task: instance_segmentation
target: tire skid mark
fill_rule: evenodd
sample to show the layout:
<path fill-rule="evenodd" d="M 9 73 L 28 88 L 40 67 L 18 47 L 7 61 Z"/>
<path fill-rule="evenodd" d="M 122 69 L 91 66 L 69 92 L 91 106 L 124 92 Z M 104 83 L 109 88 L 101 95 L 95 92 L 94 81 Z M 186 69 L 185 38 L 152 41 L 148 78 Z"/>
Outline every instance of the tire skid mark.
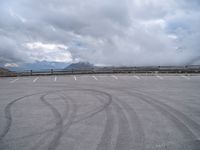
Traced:
<path fill-rule="evenodd" d="M 11 109 L 16 102 L 17 104 L 17 102 L 25 99 L 25 98 L 33 96 L 42 94 L 50 92 L 49 90 L 48 92 L 40 92 L 27 95 L 23 96 L 11 101 L 12 102 L 8 103 L 4 109 L 4 111 L 6 122 L 5 128 L 3 130 L 1 134 L 0 132 L 0 142 L 2 141 L 9 131 L 12 124 L 12 118 Z M 51 91 L 52 92 L 59 92 L 57 91 Z M 8 141 L 10 140 L 5 140 Z"/>
<path fill-rule="evenodd" d="M 94 111 L 85 113 L 85 114 L 77 116 L 76 120 L 73 121 L 73 123 L 77 123 L 84 120 L 88 119 L 92 117 L 106 109 L 106 107 L 108 107 L 112 102 L 112 96 L 109 94 L 104 92 L 93 90 L 89 90 L 96 93 L 104 94 L 107 98 L 107 102 L 103 102 L 101 101 L 103 100 L 99 99 L 101 103 L 103 103 L 101 106 L 97 107 Z"/>
<path fill-rule="evenodd" d="M 55 99 L 57 100 L 58 99 L 62 100 L 65 104 L 65 107 L 64 112 L 62 116 L 63 122 L 66 118 L 67 120 L 67 118 L 69 114 L 70 109 L 68 100 L 69 98 L 69 96 L 67 96 L 67 98 L 63 96 L 59 95 L 55 93 L 55 94 L 59 97 Z M 51 120 L 48 122 L 46 123 L 48 124 L 53 121 Z"/>
<path fill-rule="evenodd" d="M 67 91 L 78 91 L 96 93 L 102 95 L 107 98 L 103 101 L 106 101 L 93 112 L 88 112 L 88 114 L 81 116 L 76 119 L 76 116 L 77 106 L 73 107 L 74 109 L 72 114 L 70 115 L 75 119 L 70 119 L 73 121 L 67 121 L 70 123 L 64 124 L 62 128 L 67 130 L 71 124 L 78 123 L 83 120 L 88 119 L 103 111 L 107 107 L 111 104 L 112 100 L 112 96 L 105 92 L 96 90 L 88 89 L 67 89 Z M 57 143 L 61 137 L 62 132 L 60 132 L 58 128 L 51 128 L 53 129 L 49 129 L 39 132 L 24 136 L 16 138 L 8 139 L 5 141 L 7 142 L 11 141 L 22 140 L 26 138 L 29 138 L 35 136 L 39 136 L 46 133 L 57 132 L 49 146 L 49 149 L 54 149 L 57 147 Z M 41 97 L 41 99 L 42 99 L 49 94 L 53 94 L 61 92 L 66 92 L 66 88 L 65 90 L 61 90 L 51 91 L 42 92 L 25 96 L 20 98 L 13 101 L 12 100 L 12 105 L 18 101 L 26 97 L 41 94 L 46 94 Z M 46 100 L 45 104 L 50 108 L 50 106 Z M 34 147 L 36 147 L 36 149 L 40 147 L 39 145 Z M 38 142 L 38 144 L 43 144 L 42 142 Z M 11 109 L 11 105 L 8 110 L 10 111 Z M 61 114 L 60 117 L 62 117 Z M 56 112 L 55 110 L 54 113 Z M 44 103 L 44 100 L 43 101 Z"/>
<path fill-rule="evenodd" d="M 100 141 L 97 146 L 96 150 L 111 150 L 112 148 L 112 136 L 114 129 L 113 127 L 115 123 L 114 120 L 114 115 L 112 111 L 112 109 L 113 109 L 111 105 L 107 105 L 109 106 L 105 107 L 106 119 L 106 121 L 103 133 L 101 137 Z M 111 100 L 112 102 L 112 99 Z"/>
<path fill-rule="evenodd" d="M 136 93 L 136 96 L 147 103 L 151 105 L 161 112 L 162 114 L 168 118 L 173 122 L 174 122 L 178 129 L 182 131 L 182 134 L 183 132 L 186 136 L 192 138 L 190 139 L 195 139 L 195 135 L 193 135 L 193 133 L 187 128 L 188 127 L 184 125 L 186 124 L 184 124 L 177 118 L 167 110 L 161 106 L 157 104 L 142 97 L 140 96 L 142 95 L 137 95 Z"/>
<path fill-rule="evenodd" d="M 64 113 L 62 117 L 63 121 L 67 119 L 69 116 L 70 108 L 70 104 L 68 99 L 71 99 L 71 97 L 67 96 L 67 98 L 63 96 L 57 94 L 64 102 L 65 104 L 65 108 Z"/>
<path fill-rule="evenodd" d="M 181 112 L 178 111 L 170 106 L 155 99 L 146 94 L 145 93 L 134 88 L 134 89 L 123 90 L 125 93 L 130 95 L 131 96 L 135 96 L 147 102 L 149 102 L 149 104 L 156 108 L 160 110 L 162 109 L 162 113 L 164 110 L 169 116 L 173 116 L 171 117 L 175 119 L 173 120 L 178 120 L 175 122 L 179 122 L 183 128 L 184 128 L 188 131 L 187 133 L 191 135 L 194 138 L 198 139 L 199 138 L 195 136 L 195 135 L 191 130 L 191 129 L 186 126 L 182 121 L 183 120 L 177 119 L 179 118 L 183 119 L 183 117 L 186 122 L 186 119 L 189 125 L 191 122 L 195 124 L 196 128 L 199 129 L 199 126 L 198 124 L 186 116 Z M 122 91 L 117 90 L 120 92 Z M 162 114 L 165 115 L 165 113 Z M 118 89 L 113 89 L 116 90 Z M 200 130 L 198 130 L 198 131 L 199 132 Z M 130 91 L 131 90 L 133 91 Z"/>
<path fill-rule="evenodd" d="M 111 115 L 111 109 L 116 112 L 118 120 L 118 125 L 119 125 L 118 129 L 118 133 L 115 146 L 114 147 L 115 150 L 129 150 L 137 148 L 139 150 L 144 150 L 144 132 L 141 126 L 140 121 L 139 122 L 136 128 L 138 128 L 134 131 L 138 132 L 139 130 L 139 132 L 137 135 L 137 139 L 134 141 L 138 143 L 133 143 L 132 129 L 131 129 L 129 120 L 128 120 L 123 108 L 124 107 L 129 109 L 132 110 L 128 112 L 130 116 L 131 115 L 132 115 L 133 108 L 128 107 L 128 106 L 123 104 L 117 100 L 113 100 L 112 103 L 112 108 L 105 109 L 106 115 L 106 119 L 107 117 L 106 123 L 103 134 L 96 150 L 103 150 L 112 149 L 112 141 L 111 143 L 113 133 L 114 119 L 115 116 Z M 131 123 L 135 124 L 136 123 L 134 122 L 139 120 L 136 113 L 136 116 L 130 119 L 132 119 L 134 118 Z M 113 120 L 111 125 L 110 121 L 111 119 Z M 111 129 L 112 127 L 112 131 Z"/>
<path fill-rule="evenodd" d="M 102 112 L 105 108 L 107 106 L 110 104 L 112 99 L 111 98 L 109 94 L 109 99 L 107 103 L 104 103 L 104 105 L 100 106 L 97 110 L 92 113 L 88 114 L 86 112 L 86 116 L 81 116 L 77 119 L 75 120 L 78 109 L 77 104 L 72 102 L 74 100 L 71 98 L 69 99 L 73 105 L 73 110 L 69 117 L 68 122 L 64 125 L 63 126 L 63 131 L 65 131 L 65 132 L 69 129 L 71 125 L 79 122 L 90 118 L 97 114 L 97 113 Z M 67 99 L 65 97 L 61 96 L 63 99 Z M 106 95 L 108 96 L 107 93 Z M 95 92 L 97 92 L 96 90 Z"/>
<path fill-rule="evenodd" d="M 90 112 L 88 112 L 87 113 L 77 116 L 76 118 L 73 122 L 73 124 L 75 123 L 79 123 L 79 122 L 90 118 L 103 111 L 106 107 L 110 105 L 112 101 L 112 96 L 109 94 L 103 91 L 96 90 L 92 89 L 67 89 L 68 92 L 69 91 L 74 91 L 87 92 L 91 92 L 91 94 L 95 93 L 104 95 L 105 97 L 106 95 L 107 100 L 108 101 L 102 104 L 104 105 L 102 105 L 95 109 L 97 110 Z M 66 90 L 60 90 L 58 91 L 55 92 L 61 92 L 66 91 Z"/>
<path fill-rule="evenodd" d="M 34 145 L 34 146 L 29 149 L 32 150 L 36 150 L 40 148 L 42 144 L 43 145 L 45 142 L 47 138 L 48 140 L 48 136 L 49 137 L 51 133 L 47 133 L 44 137 L 40 138 L 38 142 L 35 144 Z"/>
<path fill-rule="evenodd" d="M 161 112 L 159 113 L 161 113 L 168 118 L 174 123 L 178 130 L 180 130 L 188 139 L 188 137 L 193 141 L 199 142 L 199 138 L 190 130 L 192 129 L 188 127 L 185 123 L 186 122 L 181 122 L 184 121 L 177 118 L 179 118 L 187 120 L 188 124 L 189 124 L 194 121 L 189 118 L 182 113 L 171 107 L 171 108 L 169 111 L 168 108 L 169 106 L 166 104 L 165 103 L 163 107 L 163 103 L 157 100 L 156 100 L 145 94 L 143 94 L 143 92 L 136 89 L 127 89 L 129 90 L 124 90 L 123 89 L 124 93 L 131 95 L 129 96 L 135 96 L 139 98 L 148 104 L 152 105 L 155 108 Z M 193 146 L 193 149 L 200 149 L 198 148 L 200 147 L 196 146 L 200 144 L 195 144 L 197 145 Z M 195 122 L 196 129 L 199 133 L 198 126 L 200 126 L 196 123 Z M 116 90 L 120 92 L 123 92 L 115 88 L 115 89 L 112 90 Z M 107 88 L 103 86 L 101 86 L 104 88 Z M 128 91 L 131 90 L 133 91 Z M 138 94 L 140 95 L 135 95 Z M 175 110 L 170 110 L 173 109 Z M 178 113 L 179 115 L 176 114 Z"/>
<path fill-rule="evenodd" d="M 73 105 L 72 109 L 73 109 L 72 113 L 73 114 L 69 115 L 75 117 L 70 121 L 72 121 L 71 124 L 75 124 L 90 118 L 103 111 L 105 108 L 106 107 L 111 104 L 112 99 L 110 96 L 109 99 L 107 102 L 100 106 L 96 108 L 97 109 L 91 112 L 88 112 L 84 114 L 77 116 L 76 115 L 78 108 L 78 106 L 76 105 L 77 104 L 72 102 L 73 100 L 72 98 L 68 96 L 69 99 Z M 43 134 L 47 132 L 50 132 L 55 130 L 55 126 L 54 128 L 45 130 L 45 131 L 38 133 L 34 133 L 36 134 L 28 135 L 20 138 L 27 138 L 33 136 L 35 136 L 39 134 Z M 69 125 L 65 124 L 62 126 L 65 128 Z M 63 98 L 61 99 L 67 99 L 63 96 L 59 96 Z"/>
<path fill-rule="evenodd" d="M 60 95 L 56 94 L 56 95 L 60 96 L 58 97 L 60 98 L 64 101 L 65 105 L 65 111 L 62 117 L 63 121 L 69 117 L 67 116 L 71 115 L 69 113 L 70 109 L 68 99 L 70 98 L 68 95 L 68 98 L 64 97 Z M 37 143 L 38 144 L 36 144 L 30 149 L 33 150 L 37 150 L 40 146 L 44 144 L 47 138 L 50 136 L 51 132 L 48 132 L 43 134 L 46 134 L 45 137 L 41 138 Z M 65 126 L 64 124 L 63 126 Z M 55 126 L 54 128 L 56 128 Z"/>
<path fill-rule="evenodd" d="M 42 94 L 41 91 L 40 93 L 36 93 L 24 96 L 16 99 L 7 104 L 4 110 L 6 121 L 6 123 L 5 128 L 4 128 L 2 133 L 0 133 L 0 141 L 2 141 L 5 136 L 6 136 L 9 131 L 12 124 L 12 118 L 11 109 L 13 105 L 19 101 L 31 96 Z"/>
<path fill-rule="evenodd" d="M 132 107 L 129 105 L 124 101 L 123 101 L 116 97 L 116 101 L 117 100 L 120 106 L 124 108 L 123 110 L 127 112 L 128 117 L 130 118 L 129 126 L 131 127 L 131 131 L 133 135 L 132 136 L 134 135 L 134 139 L 131 140 L 133 141 L 129 141 L 130 143 L 128 144 L 132 147 L 126 148 L 130 150 L 131 149 L 144 150 L 145 148 L 145 135 L 143 127 L 139 118 L 136 112 L 133 107 Z M 127 147 L 126 144 L 124 147 Z M 124 149 L 123 147 L 121 148 Z M 126 117 L 127 119 L 127 116 Z M 130 145 L 131 144 L 133 145 Z"/>
<path fill-rule="evenodd" d="M 190 131 L 192 130 L 192 128 L 197 131 L 198 134 L 199 132 L 199 124 L 192 120 L 187 116 L 182 113 L 183 112 L 178 111 L 172 107 L 166 104 L 154 99 L 149 96 L 145 94 L 144 95 L 142 91 L 138 91 L 137 89 L 131 89 L 133 90 L 134 90 L 134 93 L 129 91 L 130 89 L 126 90 L 122 90 L 127 94 L 128 94 L 132 96 L 136 96 L 135 93 L 138 93 L 141 95 L 137 95 L 138 98 L 145 97 L 145 101 L 149 104 L 156 108 L 158 110 L 165 116 L 169 118 L 177 127 L 177 129 L 181 130 L 183 134 L 188 137 L 189 134 L 190 140 L 191 141 L 195 141 L 193 142 L 197 143 L 194 147 L 193 145 L 193 149 L 195 149 L 199 150 L 200 141 L 198 137 L 199 136 L 195 136 L 195 132 Z M 121 92 L 123 91 L 116 89 L 118 88 L 111 88 L 112 90 Z M 108 87 L 103 86 L 99 86 L 105 90 Z M 187 126 L 188 124 L 189 126 L 189 127 Z M 180 118 L 182 119 L 177 119 Z M 151 100 L 148 100 L 149 99 Z"/>
<path fill-rule="evenodd" d="M 74 120 L 76 116 L 78 109 L 78 107 L 76 103 L 73 103 L 73 99 L 69 96 L 68 95 L 68 100 L 69 100 L 72 106 L 71 109 L 72 109 L 67 118 L 68 118 L 67 123 L 63 125 L 63 131 L 65 131 L 66 132 L 73 123 Z M 67 100 L 64 96 L 61 96 L 62 99 L 66 99 Z"/>
<path fill-rule="evenodd" d="M 156 98 L 152 98 L 150 99 L 154 99 L 155 102 L 158 103 L 163 106 L 175 115 L 178 117 L 176 118 L 181 118 L 181 121 L 185 122 L 183 123 L 187 125 L 191 128 L 192 131 L 193 129 L 193 133 L 196 134 L 197 137 L 200 137 L 200 125 L 193 120 L 183 113 L 175 109 L 167 104 L 164 103 L 155 99 Z M 161 98 L 167 99 L 163 97 L 158 95 L 153 94 L 152 95 L 158 96 Z"/>
<path fill-rule="evenodd" d="M 53 150 L 56 149 L 59 143 L 58 140 L 60 140 L 62 135 L 67 131 L 73 123 L 74 118 L 75 119 L 77 112 L 78 108 L 75 102 L 74 104 L 72 101 L 73 100 L 72 98 L 68 96 L 68 99 L 63 96 L 59 96 L 65 101 L 69 100 L 70 101 L 72 105 L 72 109 L 71 113 L 67 114 L 64 115 L 63 118 L 62 118 L 60 114 L 60 117 L 63 119 L 64 119 L 68 118 L 67 122 L 65 125 L 63 121 L 62 122 L 62 128 L 61 132 L 62 132 L 60 136 L 58 135 L 59 136 L 55 136 L 54 140 L 57 140 L 52 143 L 51 141 L 48 147 L 49 150 Z M 53 130 L 50 131 L 55 131 L 57 127 L 55 126 Z M 68 105 L 67 108 L 69 109 Z M 68 112 L 70 111 L 65 111 Z M 46 132 L 49 133 L 51 132 Z M 67 102 L 66 104 L 68 104 Z M 55 144 L 56 142 L 56 146 Z M 53 147 L 52 145 L 53 143 Z"/>
<path fill-rule="evenodd" d="M 130 150 L 132 147 L 133 142 L 132 142 L 133 140 L 131 132 L 132 134 L 132 132 L 130 128 L 129 122 L 121 107 L 114 101 L 112 102 L 114 103 L 112 103 L 115 110 L 117 114 L 118 122 L 118 132 L 115 148 L 115 150 Z"/>
<path fill-rule="evenodd" d="M 99 94 L 103 94 L 106 99 L 103 101 L 107 101 L 105 103 L 98 107 L 98 109 L 93 112 L 91 112 L 78 118 L 79 119 L 74 118 L 76 117 L 77 106 L 74 106 L 77 104 L 74 104 L 72 114 L 70 114 L 74 117 L 71 117 L 76 119 L 72 119 L 71 123 L 69 122 L 71 121 L 67 121 L 70 123 L 63 125 L 63 129 L 66 130 L 68 129 L 70 125 L 68 124 L 71 124 L 78 123 L 83 120 L 88 119 L 103 111 L 107 106 L 109 106 L 112 100 L 112 96 L 108 94 L 105 92 L 95 90 L 85 89 L 81 90 L 73 89 L 67 89 L 70 91 L 82 91 L 95 93 Z M 51 128 L 53 129 L 49 129 L 39 132 L 24 136 L 16 138 L 11 139 L 7 139 L 6 142 L 20 140 L 24 140 L 22 139 L 29 138 L 35 136 L 39 136 L 46 133 L 50 133 L 56 131 L 54 130 L 58 130 L 55 128 Z M 54 93 L 54 94 L 60 92 L 67 91 L 65 90 L 58 90 L 56 91 L 48 91 L 47 90 L 46 95 Z M 36 93 L 39 94 L 45 94 L 45 92 L 40 92 L 42 93 Z M 36 147 L 36 149 L 40 147 L 39 145 L 34 147 Z M 44 144 L 39 142 L 36 144 L 42 144 L 40 143 Z"/>
<path fill-rule="evenodd" d="M 145 149 L 144 140 L 144 131 L 142 127 L 139 119 L 136 113 L 132 107 L 128 106 L 128 104 L 124 104 L 118 100 L 117 101 L 117 97 L 116 100 L 112 100 L 112 109 L 117 112 L 118 122 L 119 126 L 119 130 L 116 141 L 115 149 L 118 150 L 122 150 L 120 149 L 127 150 L 134 149 L 143 150 Z M 98 145 L 97 150 L 104 150 L 111 149 L 112 144 L 111 142 L 113 130 L 109 130 L 109 126 L 106 124 L 111 124 L 107 122 L 106 123 L 103 135 L 102 135 L 100 143 Z M 134 131 L 137 133 L 137 137 L 135 140 L 135 145 L 133 145 L 133 141 L 132 132 L 130 125 L 130 123 L 128 120 L 126 115 L 123 111 L 123 107 L 126 109 L 127 109 L 128 113 L 131 117 L 131 123 L 133 124 L 137 124 Z M 111 118 L 110 115 L 110 111 L 109 113 L 107 112 L 106 116 L 107 118 Z M 112 119 L 114 119 L 114 116 L 112 116 Z M 120 102 L 120 106 L 119 104 Z"/>
<path fill-rule="evenodd" d="M 126 92 L 129 94 L 136 97 L 141 98 L 139 99 L 147 103 L 148 104 L 149 104 L 155 108 L 162 114 L 168 118 L 168 119 L 172 121 L 177 128 L 179 130 L 186 136 L 184 137 L 191 139 L 191 141 L 197 141 L 197 138 L 187 126 L 180 120 L 175 116 L 168 110 L 164 107 L 158 103 L 155 102 L 154 99 L 153 99 L 148 96 L 148 97 L 145 95 L 141 93 L 135 92 L 134 93 Z M 193 149 L 196 149 L 197 148 L 195 144 L 193 147 Z"/>
<path fill-rule="evenodd" d="M 48 146 L 48 150 L 55 150 L 57 147 L 59 143 L 60 139 L 62 136 L 63 126 L 63 122 L 62 117 L 58 110 L 44 98 L 49 94 L 46 94 L 42 96 L 41 95 L 40 99 L 45 105 L 49 107 L 49 108 L 52 112 L 54 116 L 56 122 L 55 131 L 55 135 L 54 135 L 52 140 L 51 141 Z"/>

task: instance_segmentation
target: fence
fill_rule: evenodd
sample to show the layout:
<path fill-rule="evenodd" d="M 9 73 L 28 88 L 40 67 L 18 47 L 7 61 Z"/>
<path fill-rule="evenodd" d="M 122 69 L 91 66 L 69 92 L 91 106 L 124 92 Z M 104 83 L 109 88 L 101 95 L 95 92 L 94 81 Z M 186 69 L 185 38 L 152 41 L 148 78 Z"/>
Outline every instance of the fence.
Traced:
<path fill-rule="evenodd" d="M 149 75 L 152 74 L 179 74 L 183 73 L 188 74 L 200 74 L 200 66 L 153 66 L 149 67 L 150 66 L 146 67 L 97 67 L 89 69 L 70 69 L 66 70 L 58 69 L 40 70 L 41 71 L 33 70 L 28 70 L 21 72 L 8 72 L 0 75 L 3 76 L 28 76 L 47 75 L 64 75 L 83 74 L 109 74 L 124 73 L 143 74 Z"/>

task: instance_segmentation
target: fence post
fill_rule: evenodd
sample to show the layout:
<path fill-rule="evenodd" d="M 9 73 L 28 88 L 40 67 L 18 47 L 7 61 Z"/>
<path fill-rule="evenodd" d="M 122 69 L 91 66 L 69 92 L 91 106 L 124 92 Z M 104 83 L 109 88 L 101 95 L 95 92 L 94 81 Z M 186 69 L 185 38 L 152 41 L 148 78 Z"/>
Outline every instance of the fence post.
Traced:
<path fill-rule="evenodd" d="M 53 76 L 53 69 L 51 69 L 51 73 Z"/>

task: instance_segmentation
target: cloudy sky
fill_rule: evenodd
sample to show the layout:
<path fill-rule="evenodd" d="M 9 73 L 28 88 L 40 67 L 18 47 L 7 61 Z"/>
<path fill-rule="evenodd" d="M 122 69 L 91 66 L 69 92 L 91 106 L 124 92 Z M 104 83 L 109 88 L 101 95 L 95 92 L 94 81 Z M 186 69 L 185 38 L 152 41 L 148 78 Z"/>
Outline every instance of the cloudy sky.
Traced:
<path fill-rule="evenodd" d="M 200 57 L 200 0 L 0 0 L 0 64 L 6 66 L 19 66 L 25 63 L 33 63 L 36 61 L 61 62 L 68 63 L 80 61 L 88 61 L 97 65 L 182 65 L 199 63 Z"/>

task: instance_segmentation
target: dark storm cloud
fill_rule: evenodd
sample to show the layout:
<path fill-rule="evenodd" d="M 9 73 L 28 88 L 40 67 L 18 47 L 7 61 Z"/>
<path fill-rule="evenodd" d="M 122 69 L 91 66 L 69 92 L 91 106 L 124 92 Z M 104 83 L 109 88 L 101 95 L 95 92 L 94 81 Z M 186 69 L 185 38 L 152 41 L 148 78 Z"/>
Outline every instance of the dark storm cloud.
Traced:
<path fill-rule="evenodd" d="M 89 61 L 96 64 L 115 65 L 172 65 L 194 63 L 200 55 L 199 44 L 198 40 L 200 37 L 200 4 L 198 0 L 193 0 L 189 1 L 183 0 L 170 0 L 166 2 L 165 0 L 124 0 L 123 2 L 120 0 L 64 0 L 6 0 L 1 0 L 0 11 L 1 15 L 0 20 L 0 63 L 17 63 L 30 62 L 42 60 L 53 60 L 62 61 L 64 60 L 62 56 L 66 56 L 66 62 L 81 60 Z M 42 55 L 48 55 L 46 58 Z M 60 49 L 59 45 L 62 45 Z"/>

